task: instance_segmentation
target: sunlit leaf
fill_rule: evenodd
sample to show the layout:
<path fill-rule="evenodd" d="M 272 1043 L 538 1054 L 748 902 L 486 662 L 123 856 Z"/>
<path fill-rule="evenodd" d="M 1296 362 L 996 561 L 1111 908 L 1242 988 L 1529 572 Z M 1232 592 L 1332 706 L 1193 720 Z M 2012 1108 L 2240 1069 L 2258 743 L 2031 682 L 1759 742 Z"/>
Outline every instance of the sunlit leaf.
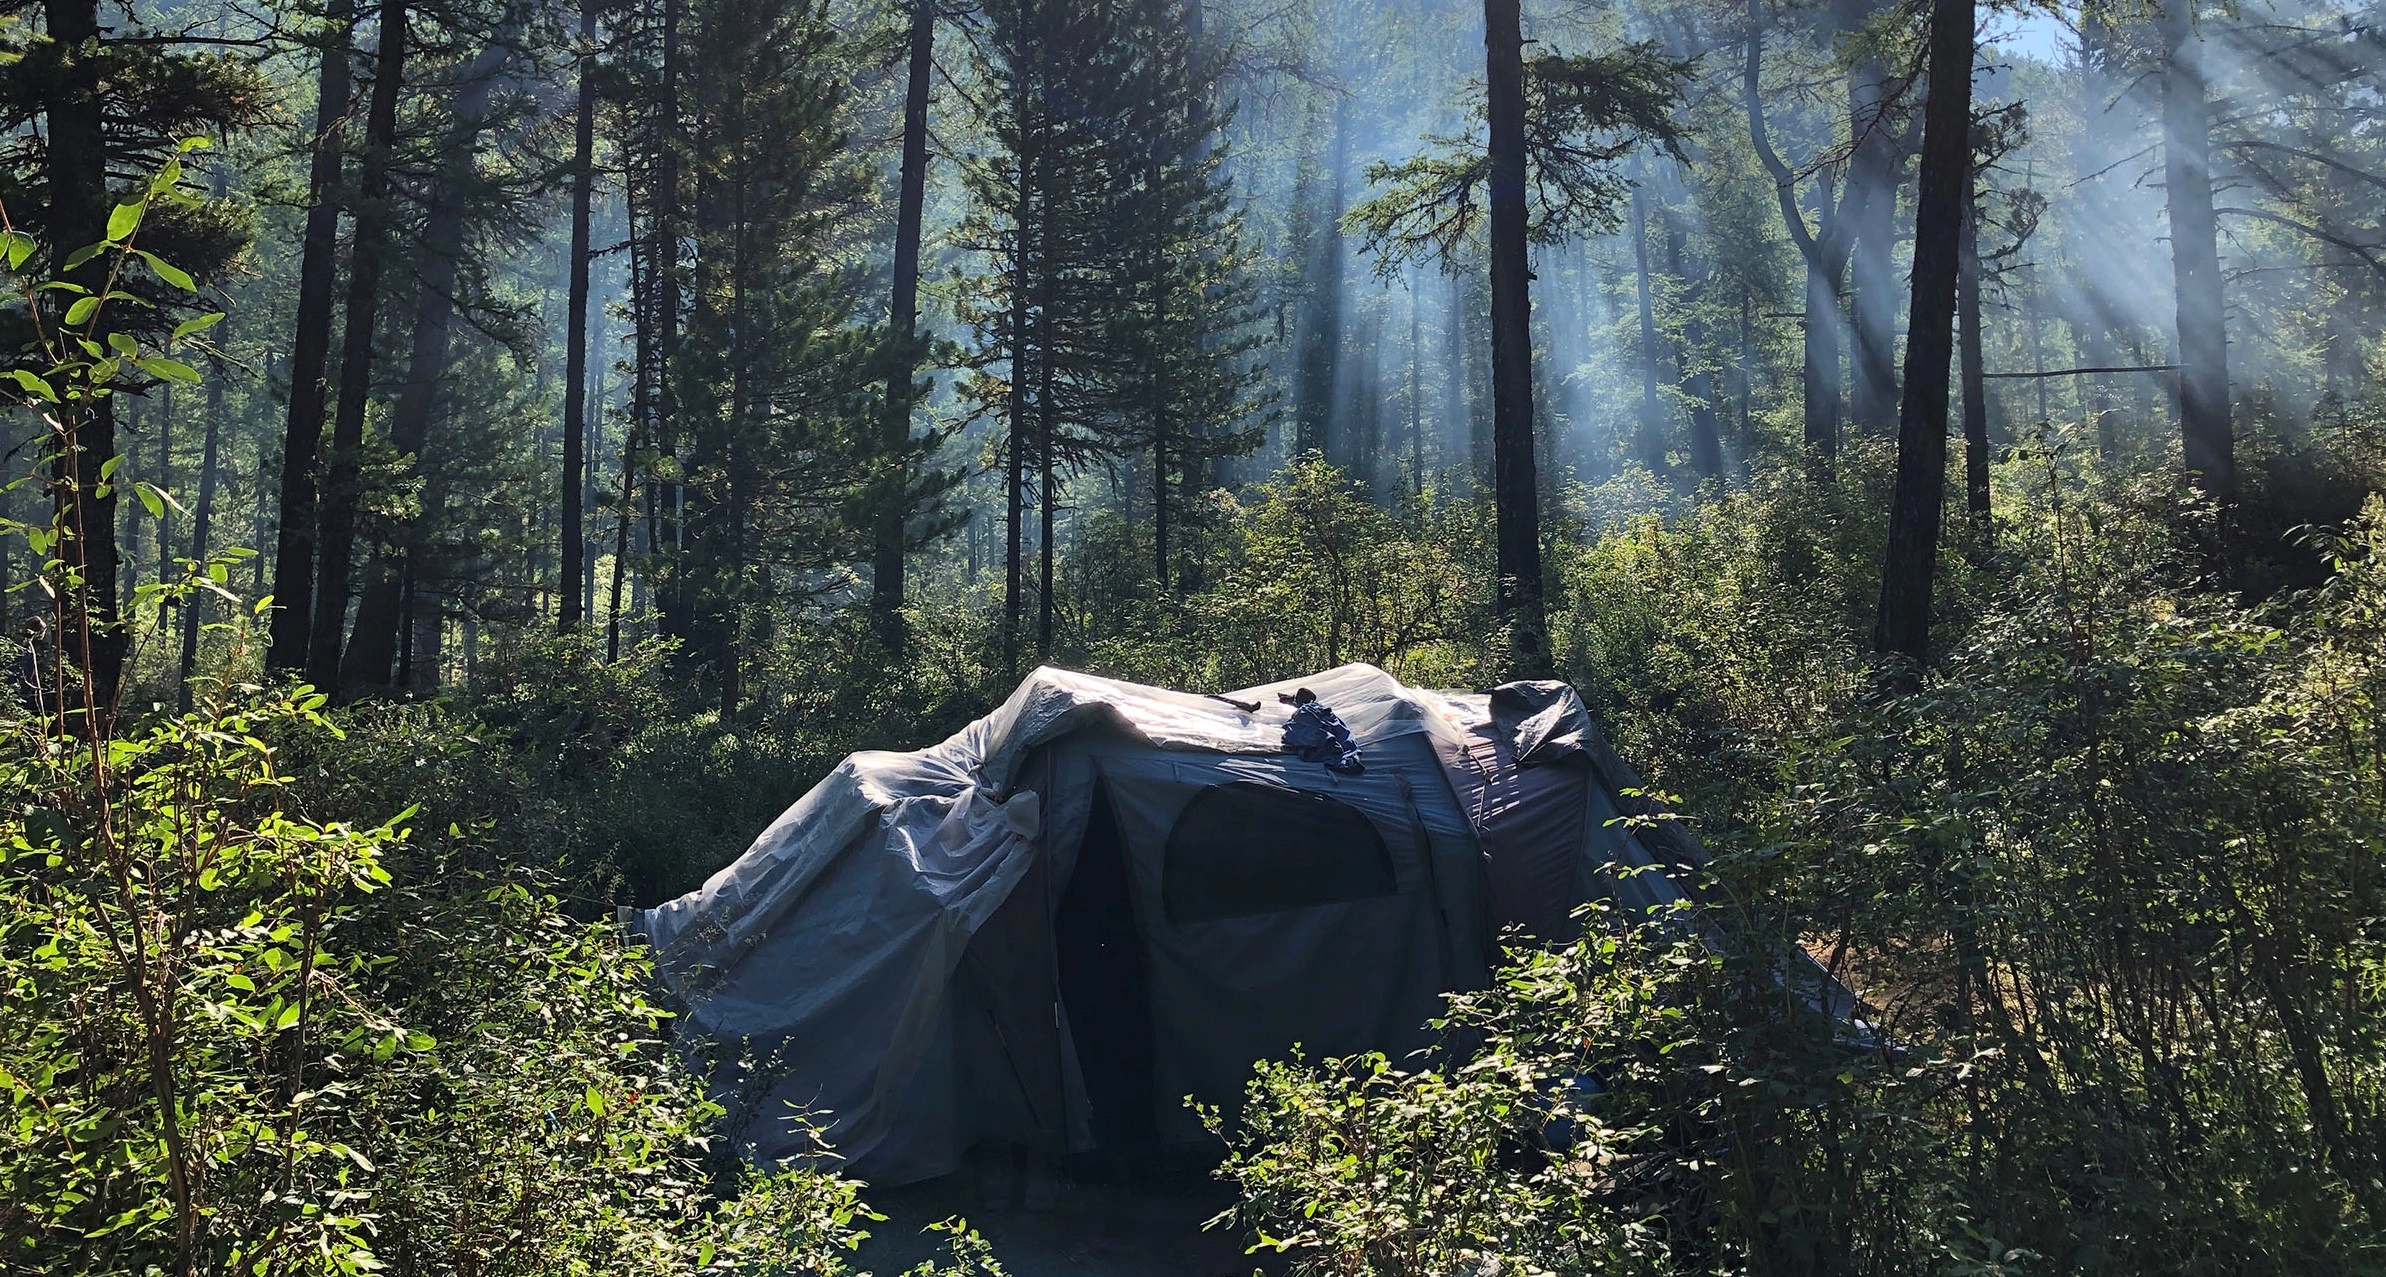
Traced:
<path fill-rule="evenodd" d="M 145 250 L 136 250 L 139 257 L 165 282 L 184 291 L 196 291 L 194 279 L 186 272 L 165 261 L 152 252 Z"/>
<path fill-rule="evenodd" d="M 144 201 L 134 201 L 116 205 L 111 213 L 107 227 L 107 238 L 110 243 L 120 243 L 132 235 L 138 228 L 146 205 Z"/>

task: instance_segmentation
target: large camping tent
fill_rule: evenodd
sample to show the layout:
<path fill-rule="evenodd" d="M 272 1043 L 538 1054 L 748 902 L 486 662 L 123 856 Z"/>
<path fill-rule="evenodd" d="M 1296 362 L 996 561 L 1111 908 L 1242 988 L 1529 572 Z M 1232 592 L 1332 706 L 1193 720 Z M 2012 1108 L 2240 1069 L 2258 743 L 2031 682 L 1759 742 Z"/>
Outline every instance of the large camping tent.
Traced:
<path fill-rule="evenodd" d="M 743 1053 L 715 1083 L 754 1104 L 739 1136 L 746 1156 L 766 1162 L 809 1153 L 822 1136 L 866 1179 L 898 1184 L 951 1171 L 978 1141 L 1010 1141 L 1053 1153 L 1158 1144 L 1199 1135 L 1182 1097 L 1231 1101 L 1257 1061 L 1300 1045 L 1313 1056 L 1420 1047 L 1443 992 L 1481 984 L 1509 927 L 1556 938 L 1582 903 L 1603 896 L 1643 909 L 1680 899 L 1700 851 L 1675 822 L 1625 823 L 1638 782 L 1603 742 L 1574 690 L 1560 683 L 1511 683 L 1482 696 L 1416 690 L 1367 665 L 1349 665 L 1306 678 L 1210 698 L 1047 668 L 1031 674 L 1000 709 L 939 744 L 913 753 L 863 752 L 846 759 L 702 888 L 633 919 L 686 1008 L 681 1030 Z M 1296 688 L 1339 715 L 1359 749 L 1359 769 L 1333 768 L 1283 750 Z M 791 1105 L 813 1113 L 821 1133 L 779 1118 Z"/>

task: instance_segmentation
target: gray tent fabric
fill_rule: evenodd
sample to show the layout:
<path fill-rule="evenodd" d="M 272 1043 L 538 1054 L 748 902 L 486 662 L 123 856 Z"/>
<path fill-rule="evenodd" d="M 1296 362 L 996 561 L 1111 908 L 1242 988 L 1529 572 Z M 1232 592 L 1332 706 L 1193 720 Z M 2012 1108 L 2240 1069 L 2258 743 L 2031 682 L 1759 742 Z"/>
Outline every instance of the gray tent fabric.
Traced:
<path fill-rule="evenodd" d="M 897 1184 L 954 1170 L 971 1143 L 1001 1138 L 1064 1154 L 1094 1145 L 1097 1131 L 1143 1130 L 1162 1140 L 1197 1136 L 1182 1097 L 1232 1104 L 1255 1061 L 1299 1047 L 1313 1056 L 1420 1047 L 1443 993 L 1485 981 L 1503 928 L 1561 939 L 1577 907 L 1597 897 L 1643 907 L 1680 899 L 1689 853 L 1651 846 L 1624 822 L 1588 711 L 1564 684 L 1508 685 L 1486 696 L 1411 689 L 1373 666 L 1353 665 L 1213 698 L 1048 668 L 1034 671 L 998 709 L 942 742 L 912 753 L 862 752 L 843 761 L 699 890 L 631 918 L 684 1006 L 682 1037 L 714 1044 L 716 1088 L 750 1116 L 735 1137 L 756 1162 L 820 1155 L 823 1140 L 864 1179 Z M 1287 693 L 1305 687 L 1349 727 L 1365 770 L 1346 775 L 1281 752 Z M 1194 883 L 1229 906 L 1186 913 L 1169 882 Z M 1359 834 L 1327 848 L 1305 844 L 1308 815 Z M 1110 949 L 1090 975 L 1073 938 L 1108 928 Z M 1110 1005 L 1087 990 L 1130 989 L 1133 1004 Z M 1089 884 L 1115 879 L 1113 895 L 1096 900 Z"/>

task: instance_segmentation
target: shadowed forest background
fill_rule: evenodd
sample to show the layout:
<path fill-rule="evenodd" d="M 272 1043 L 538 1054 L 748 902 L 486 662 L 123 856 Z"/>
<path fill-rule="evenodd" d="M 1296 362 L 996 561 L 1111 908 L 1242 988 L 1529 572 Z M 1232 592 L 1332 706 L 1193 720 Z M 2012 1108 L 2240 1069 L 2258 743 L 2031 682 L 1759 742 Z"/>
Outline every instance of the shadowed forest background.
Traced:
<path fill-rule="evenodd" d="M 0 205 L 12 290 L 1 584 L 12 652 L 0 843 L 0 1270 L 36 1272 L 847 1272 L 864 1190 L 825 1167 L 741 1167 L 723 1133 L 754 1120 L 673 1048 L 641 953 L 608 920 L 701 884 L 845 753 L 940 740 L 1048 663 L 1211 693 L 1363 660 L 1425 687 L 1561 677 L 1709 847 L 1732 941 L 1607 916 L 1453 1003 L 1450 1052 L 1427 1060 L 1271 1063 L 1219 1130 L 1243 1229 L 1272 1273 L 2365 1273 L 2386 1259 L 2386 237 L 2386 11 L 2345 0 L 2108 2 L 2057 11 L 1950 0 L 1300 0 L 421 0 L 46 4 L 0 6 Z M 1769 978 L 1796 943 L 1864 994 L 1877 1034 L 1855 1049 Z M 1589 1075 L 1607 1091 L 1552 1141 L 1553 1091 Z M 996 1263 L 963 1236 L 951 1270 Z"/>

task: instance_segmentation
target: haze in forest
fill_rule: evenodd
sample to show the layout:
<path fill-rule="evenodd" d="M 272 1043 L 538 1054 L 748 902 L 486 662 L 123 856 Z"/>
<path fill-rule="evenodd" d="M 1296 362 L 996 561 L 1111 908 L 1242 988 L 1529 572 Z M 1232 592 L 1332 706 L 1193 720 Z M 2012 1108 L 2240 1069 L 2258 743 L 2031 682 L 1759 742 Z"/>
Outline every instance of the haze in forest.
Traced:
<path fill-rule="evenodd" d="M 0 8 L 0 252 L 13 285 L 0 552 L 11 693 L 0 703 L 0 1272 L 847 1272 L 911 1265 L 921 1229 L 959 1198 L 896 1194 L 901 1222 L 861 1251 L 879 1189 L 829 1152 L 837 1113 L 781 1110 L 788 1035 L 707 1033 L 702 979 L 660 971 L 632 921 L 744 891 L 766 871 L 795 905 L 877 873 L 915 945 L 870 910 L 837 914 L 864 961 L 913 964 L 945 1009 L 855 996 L 797 1047 L 916 1047 L 870 1103 L 977 1122 L 972 1162 L 1002 1211 L 1051 1185 L 1138 1217 L 1147 1189 L 1181 1268 L 1208 1237 L 1268 1273 L 2372 1272 L 2386 1238 L 2386 12 L 2376 0 L 46 0 Z M 1433 1024 L 1376 1025 L 1424 1051 L 1332 1059 L 1282 1049 L 1168 1118 L 1201 1143 L 1105 1162 L 1077 1145 L 1065 1116 L 1002 1130 L 955 1060 L 1031 1023 L 1063 1096 L 1074 1047 L 1059 959 L 1001 967 L 937 855 L 1050 775 L 957 765 L 1001 708 L 1039 687 L 1324 721 L 1300 685 L 1394 688 L 1369 703 L 1432 719 L 1465 855 L 1351 878 L 1383 897 L 1459 891 L 1514 852 L 1526 792 L 1580 797 L 1529 849 L 1571 867 L 1566 926 L 1507 930 L 1420 905 Z M 915 1273 L 995 1273 L 1029 1213 L 931 1231 Z M 1380 764 L 1383 812 L 1340 825 L 1350 846 L 1429 842 L 1420 804 Z M 1159 961 L 1151 902 L 1110 906 L 1108 969 Z M 881 853 L 830 870 L 770 841 L 809 820 Z M 1075 848 L 1017 934 L 1051 936 L 1072 889 Z M 723 951 L 769 939 L 779 915 L 737 919 Z M 1617 885 L 1644 871 L 1673 893 L 1648 910 Z M 1518 722 L 1565 723 L 1565 766 Z"/>

